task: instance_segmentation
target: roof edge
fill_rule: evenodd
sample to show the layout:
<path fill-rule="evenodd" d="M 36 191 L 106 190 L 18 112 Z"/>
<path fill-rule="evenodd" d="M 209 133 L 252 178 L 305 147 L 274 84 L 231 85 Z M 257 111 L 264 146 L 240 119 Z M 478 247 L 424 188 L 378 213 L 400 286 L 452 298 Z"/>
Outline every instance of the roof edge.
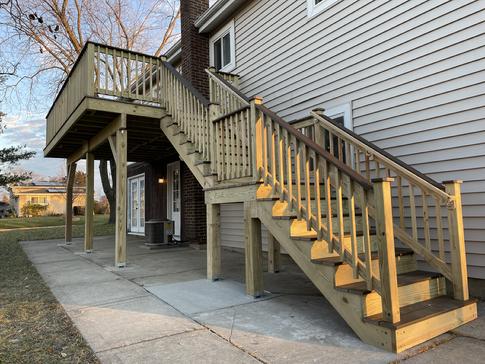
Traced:
<path fill-rule="evenodd" d="M 228 20 L 227 18 L 235 11 L 241 6 L 248 2 L 247 1 L 241 0 L 219 0 L 205 12 L 196 20 L 195 25 L 199 30 L 200 33 L 206 33 L 211 31 L 215 29 L 224 22 Z"/>

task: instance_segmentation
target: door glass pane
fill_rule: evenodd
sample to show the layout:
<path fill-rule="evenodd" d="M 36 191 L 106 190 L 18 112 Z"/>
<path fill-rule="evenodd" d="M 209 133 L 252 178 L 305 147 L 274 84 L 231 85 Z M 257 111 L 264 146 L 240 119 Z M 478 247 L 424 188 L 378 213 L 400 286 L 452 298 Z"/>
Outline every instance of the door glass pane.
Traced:
<path fill-rule="evenodd" d="M 229 33 L 222 38 L 223 44 L 223 63 L 222 61 L 223 67 L 224 67 L 228 65 L 231 61 L 231 50 L 230 37 L 230 33 Z"/>
<path fill-rule="evenodd" d="M 223 66 L 222 65 L 222 46 L 221 41 L 219 38 L 214 44 L 214 68 L 215 66 L 216 70 L 220 70 Z"/>
<path fill-rule="evenodd" d="M 178 168 L 173 170 L 172 179 L 172 204 L 173 204 L 172 208 L 173 212 L 179 212 L 180 208 L 180 187 L 179 172 Z"/>
<path fill-rule="evenodd" d="M 138 196 L 138 190 L 136 181 L 132 181 L 131 186 L 131 190 L 132 196 L 131 201 L 132 199 L 132 218 L 131 223 L 132 227 L 137 227 L 138 225 L 137 220 L 137 216 L 138 200 L 137 202 Z"/>
<path fill-rule="evenodd" d="M 139 185 L 140 193 L 140 226 L 143 227 L 144 227 L 145 223 L 145 183 L 144 179 L 140 179 L 140 187 Z"/>

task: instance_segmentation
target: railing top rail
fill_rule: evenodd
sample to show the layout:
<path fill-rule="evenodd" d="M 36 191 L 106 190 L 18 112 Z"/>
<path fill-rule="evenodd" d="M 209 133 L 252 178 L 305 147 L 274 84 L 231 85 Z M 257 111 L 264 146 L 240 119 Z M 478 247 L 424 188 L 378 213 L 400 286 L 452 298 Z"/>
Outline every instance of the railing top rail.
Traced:
<path fill-rule="evenodd" d="M 122 52 L 130 53 L 131 54 L 154 59 L 160 59 L 160 57 L 148 54 L 141 52 L 131 50 L 122 48 L 116 46 L 108 45 L 92 41 L 88 41 L 85 46 L 85 48 L 87 44 L 92 44 L 92 45 L 110 49 Z"/>
<path fill-rule="evenodd" d="M 209 107 L 210 103 L 191 83 L 187 80 L 167 61 L 162 61 L 162 63 L 189 91 L 206 107 Z"/>
<path fill-rule="evenodd" d="M 219 122 L 229 117 L 237 114 L 241 112 L 249 109 L 250 107 L 251 106 L 247 105 L 245 106 L 244 106 L 219 117 L 213 120 L 212 122 L 215 123 Z"/>
<path fill-rule="evenodd" d="M 377 154 L 379 158 L 385 161 L 393 166 L 401 172 L 406 175 L 406 177 L 417 184 L 422 185 L 428 190 L 436 193 L 444 198 L 448 199 L 451 197 L 444 191 L 445 187 L 443 185 L 415 169 L 367 140 L 348 129 L 338 124 L 330 118 L 324 115 L 318 110 L 314 110 L 311 114 L 318 120 L 327 122 L 334 127 L 334 130 L 346 134 L 348 138 L 367 149 L 372 149 Z"/>
<path fill-rule="evenodd" d="M 211 77 L 217 82 L 224 87 L 234 94 L 242 101 L 248 104 L 249 106 L 250 99 L 244 94 L 230 83 L 218 74 L 217 73 L 210 70 L 211 69 L 206 69 L 206 71 L 209 75 Z"/>
<path fill-rule="evenodd" d="M 374 187 L 365 178 L 321 147 L 312 140 L 290 125 L 275 113 L 263 105 L 255 105 L 258 109 L 286 130 L 298 140 L 331 163 L 341 171 L 367 190 L 371 190 Z"/>

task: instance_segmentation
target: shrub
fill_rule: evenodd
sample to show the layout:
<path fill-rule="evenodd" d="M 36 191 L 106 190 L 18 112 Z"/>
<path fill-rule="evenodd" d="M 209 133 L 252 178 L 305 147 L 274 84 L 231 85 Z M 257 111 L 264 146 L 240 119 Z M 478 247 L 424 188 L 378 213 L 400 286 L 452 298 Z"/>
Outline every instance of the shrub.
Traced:
<path fill-rule="evenodd" d="M 24 216 L 31 217 L 35 217 L 45 215 L 46 211 L 47 211 L 48 205 L 34 204 L 27 204 L 22 207 L 21 211 L 23 215 Z"/>

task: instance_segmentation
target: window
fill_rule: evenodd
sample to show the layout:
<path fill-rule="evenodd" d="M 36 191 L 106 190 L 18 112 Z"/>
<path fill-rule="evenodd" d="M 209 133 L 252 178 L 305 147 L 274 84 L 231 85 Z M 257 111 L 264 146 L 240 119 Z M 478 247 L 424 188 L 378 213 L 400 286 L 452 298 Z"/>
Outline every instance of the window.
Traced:
<path fill-rule="evenodd" d="M 211 38 L 211 49 L 210 47 L 211 64 L 219 71 L 229 72 L 235 68 L 235 43 L 234 20 L 231 23 L 216 34 Z"/>
<path fill-rule="evenodd" d="M 308 0 L 308 16 L 312 17 L 313 16 L 321 12 L 325 9 L 336 3 L 339 0 Z"/>

